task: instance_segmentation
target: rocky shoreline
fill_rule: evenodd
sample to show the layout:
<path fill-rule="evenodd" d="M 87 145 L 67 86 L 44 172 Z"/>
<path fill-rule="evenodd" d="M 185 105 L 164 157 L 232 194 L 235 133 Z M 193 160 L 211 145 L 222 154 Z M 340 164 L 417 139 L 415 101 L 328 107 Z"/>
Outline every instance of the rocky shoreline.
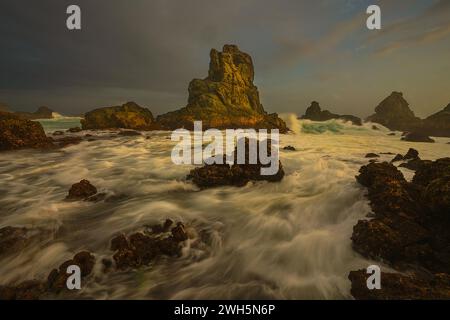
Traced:
<path fill-rule="evenodd" d="M 433 161 L 421 160 L 416 150 L 410 150 L 405 156 L 397 155 L 392 162 L 407 160 L 416 164 L 409 168 L 415 170 L 414 178 L 409 183 L 393 163 L 372 163 L 362 167 L 356 179 L 363 186 L 367 188 L 368 196 L 373 213 L 370 219 L 360 221 L 354 226 L 352 238 L 354 250 L 365 257 L 388 265 L 399 273 L 382 273 L 382 290 L 368 290 L 366 283 L 367 275 L 365 270 L 352 271 L 349 275 L 352 285 L 351 293 L 357 299 L 450 299 L 450 162 L 450 158 L 444 158 Z"/>

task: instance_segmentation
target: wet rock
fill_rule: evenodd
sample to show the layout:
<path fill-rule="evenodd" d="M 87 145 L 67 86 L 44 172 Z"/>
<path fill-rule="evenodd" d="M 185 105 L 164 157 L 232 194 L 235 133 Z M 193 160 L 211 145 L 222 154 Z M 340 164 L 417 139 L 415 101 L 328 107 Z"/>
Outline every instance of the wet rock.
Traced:
<path fill-rule="evenodd" d="M 352 241 L 354 250 L 369 259 L 380 260 L 401 272 L 420 270 L 430 275 L 434 280 L 430 282 L 421 275 L 394 275 L 384 274 L 382 290 L 375 290 L 368 292 L 365 284 L 366 274 L 356 270 L 350 274 L 353 296 L 360 299 L 372 298 L 377 299 L 405 299 L 412 298 L 429 299 L 443 297 L 450 277 L 450 216 L 450 158 L 439 159 L 435 161 L 428 161 L 420 160 L 416 150 L 410 149 L 407 158 L 412 158 L 409 163 L 420 162 L 412 182 L 407 182 L 395 166 L 387 163 L 371 164 L 362 167 L 359 174 L 356 178 L 360 183 L 368 188 L 368 196 L 373 213 L 373 219 L 360 221 L 354 226 Z M 400 277 L 391 282 L 384 278 Z M 412 287 L 422 287 L 420 292 Z M 432 291 L 437 287 L 439 291 Z"/>
<path fill-rule="evenodd" d="M 426 276 L 415 273 L 410 274 L 392 273 L 381 272 L 382 286 L 381 290 L 369 290 L 367 287 L 367 280 L 368 276 L 366 270 L 350 271 L 349 278 L 352 284 L 351 291 L 352 296 L 359 300 L 411 300 L 450 299 L 450 277 L 446 274 L 430 274 Z"/>
<path fill-rule="evenodd" d="M 380 130 L 376 125 L 372 125 L 372 130 Z"/>
<path fill-rule="evenodd" d="M 407 134 L 402 138 L 403 141 L 416 142 L 434 143 L 435 141 L 426 135 L 416 132 L 412 132 Z"/>
<path fill-rule="evenodd" d="M 77 133 L 82 131 L 83 130 L 79 127 L 71 127 L 73 128 L 69 128 L 67 131 L 67 132 L 72 133 Z"/>
<path fill-rule="evenodd" d="M 174 221 L 167 219 L 163 225 L 152 226 L 144 232 L 137 232 L 128 236 L 121 234 L 115 237 L 111 241 L 111 250 L 116 252 L 113 256 L 115 262 L 116 268 L 122 270 L 130 268 L 136 268 L 147 265 L 156 260 L 162 256 L 176 257 L 181 255 L 181 243 L 188 239 L 188 235 L 183 224 L 179 222 L 175 227 L 172 227 Z"/>
<path fill-rule="evenodd" d="M 380 103 L 375 109 L 375 114 L 374 114 L 366 119 L 368 121 L 378 123 L 394 131 L 410 131 L 415 130 L 421 127 L 421 120 L 415 116 L 413 111 L 409 108 L 409 104 L 404 98 L 402 92 L 392 92 L 389 96 Z"/>
<path fill-rule="evenodd" d="M 410 148 L 403 158 L 403 160 L 418 159 L 419 157 L 419 152 L 416 150 L 412 148 Z"/>
<path fill-rule="evenodd" d="M 53 135 L 56 136 L 60 136 L 64 135 L 64 132 L 62 131 L 57 131 L 53 132 Z"/>
<path fill-rule="evenodd" d="M 85 200 L 94 195 L 98 192 L 97 191 L 96 187 L 92 185 L 89 181 L 84 179 L 84 180 L 79 181 L 81 182 L 75 184 L 70 188 L 68 196 L 67 195 L 66 200 L 70 200 L 74 201 L 79 200 Z"/>
<path fill-rule="evenodd" d="M 190 82 L 188 103 L 186 107 L 157 117 L 157 122 L 163 127 L 170 130 L 181 128 L 192 130 L 194 120 L 202 121 L 204 131 L 209 128 L 226 129 L 248 128 L 263 129 L 279 129 L 280 133 L 285 133 L 289 130 L 283 120 L 279 118 L 277 114 L 267 114 L 260 102 L 258 88 L 253 84 L 254 76 L 254 69 L 252 59 L 248 54 L 243 52 L 235 45 L 224 45 L 222 52 L 212 49 L 210 53 L 210 63 L 207 79 L 195 79 Z"/>
<path fill-rule="evenodd" d="M 83 251 L 78 253 L 71 259 L 66 261 L 60 265 L 58 269 L 53 269 L 50 273 L 47 279 L 47 287 L 49 291 L 57 293 L 61 292 L 63 290 L 67 289 L 67 279 L 71 275 L 67 273 L 67 268 L 72 265 L 76 265 L 80 268 L 81 274 L 82 279 L 90 275 L 94 267 L 95 263 L 95 258 L 89 251 Z"/>
<path fill-rule="evenodd" d="M 296 151 L 296 148 L 292 146 L 285 146 L 283 149 L 287 151 Z"/>
<path fill-rule="evenodd" d="M 86 113 L 84 119 L 80 121 L 84 130 L 112 129 L 117 128 L 137 130 L 155 130 L 161 127 L 155 123 L 153 116 L 150 110 L 141 107 L 133 102 L 129 102 L 121 106 L 107 107 L 93 110 L 93 111 Z"/>
<path fill-rule="evenodd" d="M 399 167 L 403 167 L 414 171 L 418 170 L 423 164 L 425 162 L 420 159 L 418 157 L 417 159 L 413 159 L 405 163 L 400 164 Z"/>
<path fill-rule="evenodd" d="M 403 161 L 404 157 L 403 159 L 403 155 L 399 154 L 398 154 L 391 160 L 391 164 L 392 163 L 400 161 Z"/>
<path fill-rule="evenodd" d="M 200 188 L 203 189 L 221 186 L 233 186 L 240 187 L 244 186 L 251 181 L 259 181 L 278 182 L 282 180 L 284 176 L 284 170 L 280 161 L 279 164 L 277 173 L 273 175 L 261 175 L 261 169 L 270 165 L 262 165 L 258 155 L 258 157 L 255 164 L 249 164 L 250 160 L 249 153 L 250 140 L 246 138 L 245 141 L 245 164 L 237 164 L 237 146 L 234 151 L 234 164 L 232 165 L 226 164 L 226 156 L 223 156 L 223 160 L 224 164 L 217 164 L 207 165 L 191 170 L 186 179 L 191 180 Z M 269 140 L 267 150 L 271 151 L 271 144 Z M 259 155 L 259 146 L 257 143 L 257 151 Z"/>
<path fill-rule="evenodd" d="M 42 282 L 35 280 L 29 280 L 23 282 L 16 286 L 0 286 L 0 300 L 37 300 L 44 294 L 45 290 L 45 286 Z"/>
<path fill-rule="evenodd" d="M 365 155 L 365 158 L 378 158 L 381 157 L 377 154 L 373 153 L 369 153 Z"/>
<path fill-rule="evenodd" d="M 54 147 L 51 139 L 46 136 L 42 126 L 39 122 L 32 121 L 21 118 L 12 113 L 6 112 L 0 112 L 0 151 L 28 148 L 46 149 Z"/>

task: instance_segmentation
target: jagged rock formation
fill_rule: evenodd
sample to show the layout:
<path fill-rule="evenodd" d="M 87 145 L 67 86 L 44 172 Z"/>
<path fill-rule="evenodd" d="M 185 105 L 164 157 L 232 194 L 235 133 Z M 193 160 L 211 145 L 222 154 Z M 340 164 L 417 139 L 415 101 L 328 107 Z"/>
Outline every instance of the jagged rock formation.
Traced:
<path fill-rule="evenodd" d="M 96 109 L 85 114 L 84 119 L 81 120 L 82 128 L 85 130 L 109 129 L 118 128 L 138 130 L 152 130 L 159 129 L 159 127 L 155 122 L 151 111 L 146 108 L 141 107 L 134 102 L 128 102 L 121 106 L 107 107 Z"/>
<path fill-rule="evenodd" d="M 382 290 L 368 290 L 366 284 L 367 274 L 357 271 L 351 272 L 349 277 L 352 282 L 352 295 L 358 299 L 415 299 L 450 298 L 450 250 L 449 246 L 450 240 L 450 158 L 445 158 L 434 161 L 424 161 L 419 159 L 417 152 L 410 150 L 406 158 L 415 157 L 415 161 L 421 161 L 411 183 L 406 181 L 403 175 L 394 165 L 386 163 L 373 163 L 362 167 L 357 178 L 358 182 L 368 188 L 368 195 L 374 218 L 370 220 L 361 220 L 354 226 L 352 238 L 354 250 L 369 259 L 380 260 L 404 274 L 401 275 L 382 273 Z"/>
<path fill-rule="evenodd" d="M 377 106 L 373 115 L 367 118 L 368 121 L 379 123 L 392 130 L 411 132 L 425 136 L 441 136 L 450 137 L 450 104 L 440 112 L 434 114 L 423 120 L 415 116 L 413 111 L 409 108 L 409 104 L 404 98 L 402 92 L 394 92 L 385 99 Z"/>
<path fill-rule="evenodd" d="M 21 117 L 9 112 L 0 112 L 0 151 L 5 150 L 11 150 L 25 148 L 48 148 L 53 146 L 51 139 L 47 137 L 41 124 L 37 122 L 21 118 Z"/>
<path fill-rule="evenodd" d="M 420 118 L 416 117 L 413 111 L 409 107 L 409 103 L 404 98 L 402 92 L 392 92 L 389 96 L 382 101 L 375 109 L 375 114 L 367 118 L 368 121 L 379 123 L 391 130 L 406 131 L 414 131 L 421 127 L 421 122 Z"/>
<path fill-rule="evenodd" d="M 424 132 L 428 135 L 435 136 L 441 136 L 450 137 L 450 104 L 448 104 L 443 110 L 432 115 L 425 119 L 423 124 L 424 128 Z"/>
<path fill-rule="evenodd" d="M 339 119 L 352 122 L 355 125 L 362 125 L 361 119 L 355 116 L 349 115 L 342 115 L 334 114 L 327 110 L 322 110 L 318 102 L 313 101 L 310 107 L 308 107 L 305 113 L 300 119 L 308 119 L 314 121 L 327 121 L 333 119 Z"/>
<path fill-rule="evenodd" d="M 251 57 L 247 53 L 241 52 L 236 45 L 225 45 L 222 52 L 212 49 L 210 53 L 210 63 L 208 77 L 202 80 L 194 78 L 189 85 L 189 92 L 188 105 L 182 109 L 159 116 L 156 120 L 164 127 L 171 130 L 183 127 L 192 130 L 194 120 L 202 120 L 204 129 L 213 128 L 223 129 L 230 128 L 250 128 L 279 129 L 282 134 L 288 131 L 285 123 L 275 114 L 267 114 L 260 102 L 258 88 L 253 84 L 254 76 L 254 69 Z"/>
<path fill-rule="evenodd" d="M 40 106 L 34 113 L 26 112 L 16 112 L 15 114 L 19 116 L 24 119 L 34 120 L 39 119 L 52 119 L 53 117 L 53 113 L 54 111 L 49 108 L 45 106 Z"/>

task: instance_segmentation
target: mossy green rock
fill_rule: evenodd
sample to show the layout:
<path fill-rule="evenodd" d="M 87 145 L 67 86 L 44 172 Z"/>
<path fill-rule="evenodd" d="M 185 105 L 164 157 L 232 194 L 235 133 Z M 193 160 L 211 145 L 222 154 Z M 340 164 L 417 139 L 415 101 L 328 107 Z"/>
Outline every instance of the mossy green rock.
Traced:
<path fill-rule="evenodd" d="M 154 118 L 150 110 L 142 107 L 133 102 L 129 102 L 121 106 L 107 107 L 96 109 L 85 114 L 84 118 L 81 122 L 83 130 L 89 130 L 119 128 L 138 130 L 154 130 L 160 127 L 155 123 Z"/>
<path fill-rule="evenodd" d="M 241 52 L 236 45 L 225 45 L 222 52 L 212 49 L 210 53 L 210 63 L 208 77 L 202 80 L 194 78 L 189 85 L 189 92 L 188 105 L 182 109 L 159 116 L 157 120 L 164 128 L 172 130 L 183 127 L 192 130 L 194 121 L 203 121 L 203 129 L 214 128 L 222 129 L 233 128 L 278 129 L 283 133 L 288 131 L 285 123 L 275 114 L 267 114 L 260 102 L 258 88 L 253 84 L 254 76 L 254 69 L 252 59 L 247 53 Z"/>

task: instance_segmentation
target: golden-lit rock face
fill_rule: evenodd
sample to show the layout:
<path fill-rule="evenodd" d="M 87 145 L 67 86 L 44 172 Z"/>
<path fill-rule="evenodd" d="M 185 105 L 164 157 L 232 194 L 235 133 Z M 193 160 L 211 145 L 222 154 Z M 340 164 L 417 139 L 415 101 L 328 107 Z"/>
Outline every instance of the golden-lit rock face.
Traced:
<path fill-rule="evenodd" d="M 280 132 L 287 132 L 286 124 L 275 114 L 267 114 L 260 102 L 258 88 L 253 84 L 254 74 L 253 62 L 249 54 L 240 51 L 236 45 L 225 45 L 222 52 L 212 49 L 210 55 L 210 63 L 208 77 L 202 80 L 194 78 L 189 85 L 189 93 L 188 104 L 185 108 L 159 116 L 157 120 L 162 126 L 169 129 L 186 128 L 191 129 L 195 120 L 203 120 L 203 128 L 217 128 L 221 129 L 232 128 L 280 129 Z"/>

